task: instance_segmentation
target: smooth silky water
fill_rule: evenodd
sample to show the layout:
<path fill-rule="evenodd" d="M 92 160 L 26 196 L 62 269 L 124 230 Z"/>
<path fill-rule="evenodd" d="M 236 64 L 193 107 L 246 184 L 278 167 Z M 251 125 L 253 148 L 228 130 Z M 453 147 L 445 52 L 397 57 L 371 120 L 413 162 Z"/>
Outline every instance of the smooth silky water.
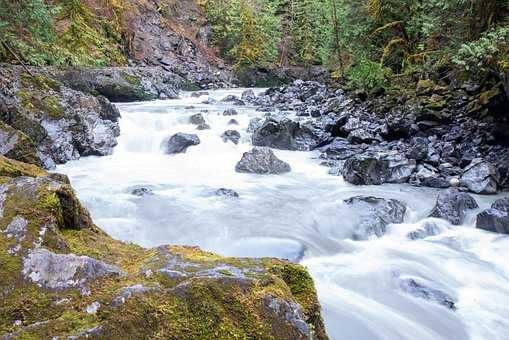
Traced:
<path fill-rule="evenodd" d="M 189 93 L 183 93 L 181 99 L 117 105 L 121 112 L 121 134 L 113 155 L 104 157 L 88 157 L 59 166 L 56 171 L 68 174 L 79 197 L 91 213 L 97 225 L 116 238 L 149 247 L 165 244 L 195 245 L 224 255 L 256 257 L 278 257 L 300 262 L 310 270 L 316 284 L 328 332 L 332 339 L 424 339 L 462 340 L 467 339 L 509 340 L 509 237 L 474 229 L 475 214 L 490 205 L 497 197 L 475 196 L 481 208 L 470 213 L 464 226 L 453 226 L 442 220 L 425 218 L 435 203 L 437 191 L 408 185 L 354 186 L 344 182 L 341 178 L 329 175 L 327 168 L 320 166 L 317 153 L 274 150 L 277 156 L 291 165 L 293 172 L 276 176 L 241 174 L 233 170 L 243 153 L 251 148 L 250 135 L 246 130 L 250 119 L 264 115 L 250 107 L 235 107 L 239 116 L 222 116 L 224 109 L 231 106 L 224 103 L 210 105 L 200 104 L 206 97 L 192 98 Z M 366 241 L 355 241 L 350 238 L 359 221 L 359 212 L 343 204 L 343 200 L 356 195 L 370 195 L 401 200 L 408 205 L 406 223 L 389 226 L 386 235 Z M 401 288 L 401 281 L 410 279 L 442 292 L 455 300 L 456 310 L 411 294 Z M 197 133 L 202 143 L 192 147 L 184 154 L 164 155 L 161 146 L 163 139 L 177 132 Z M 441 234 L 418 240 L 409 240 L 406 234 L 421 227 L 426 223 L 435 223 Z M 212 129 L 199 131 L 189 123 L 189 116 L 208 109 L 204 116 Z M 220 134 L 227 129 L 237 129 L 241 134 L 241 142 L 237 145 L 222 142 Z M 213 191 L 222 187 L 233 189 L 240 194 L 239 200 L 215 196 Z M 241 95 L 242 89 L 211 91 L 209 96 L 218 100 L 229 94 Z M 138 197 L 131 194 L 132 190 L 139 187 L 151 188 L 154 194 Z M 238 120 L 239 125 L 227 125 L 231 118 Z"/>

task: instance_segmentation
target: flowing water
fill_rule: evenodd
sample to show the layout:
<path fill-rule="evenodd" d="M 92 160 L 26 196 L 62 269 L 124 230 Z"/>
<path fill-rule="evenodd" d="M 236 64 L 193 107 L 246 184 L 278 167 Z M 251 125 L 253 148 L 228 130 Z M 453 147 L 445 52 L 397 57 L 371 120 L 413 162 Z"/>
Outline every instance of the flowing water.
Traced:
<path fill-rule="evenodd" d="M 336 177 L 328 175 L 325 167 L 319 166 L 318 153 L 274 150 L 277 156 L 292 165 L 292 173 L 275 176 L 240 174 L 233 169 L 243 153 L 251 148 L 249 135 L 246 130 L 249 120 L 264 115 L 249 107 L 237 107 L 239 116 L 222 116 L 226 104 L 205 105 L 200 103 L 207 97 L 193 98 L 184 92 L 181 99 L 117 105 L 122 113 L 120 142 L 111 156 L 83 158 L 58 167 L 57 171 L 67 174 L 82 201 L 90 210 L 95 222 L 113 237 L 149 247 L 165 244 L 197 245 L 205 249 L 232 256 L 266 256 L 286 258 L 306 265 L 314 278 L 323 309 L 327 330 L 332 339 L 445 339 L 449 340 L 478 339 L 509 339 L 509 238 L 474 229 L 475 214 L 490 205 L 496 197 L 476 196 L 480 209 L 469 214 L 463 226 L 453 226 L 442 220 L 426 218 L 434 203 L 438 191 L 405 185 L 353 186 Z M 352 241 L 352 234 L 359 222 L 361 212 L 344 205 L 342 200 L 356 195 L 369 195 L 402 200 L 408 205 L 406 223 L 389 226 L 384 237 L 360 241 Z M 197 133 L 202 142 L 182 155 L 164 155 L 161 148 L 162 140 L 177 132 Z M 409 240 L 407 233 L 432 225 L 441 233 L 418 240 Z M 202 111 L 211 129 L 199 131 L 189 123 L 189 116 Z M 228 128 L 242 132 L 240 145 L 223 142 L 219 135 Z M 214 191 L 222 187 L 233 189 L 241 195 L 238 200 L 214 195 Z M 219 100 L 229 94 L 241 95 L 242 89 L 212 91 L 209 96 Z M 131 194 L 132 190 L 140 187 L 151 188 L 154 194 L 138 197 Z M 455 303 L 456 310 L 448 308 L 433 297 L 438 294 Z M 237 119 L 239 125 L 227 125 L 231 118 Z M 427 294 L 417 287 L 427 287 Z"/>

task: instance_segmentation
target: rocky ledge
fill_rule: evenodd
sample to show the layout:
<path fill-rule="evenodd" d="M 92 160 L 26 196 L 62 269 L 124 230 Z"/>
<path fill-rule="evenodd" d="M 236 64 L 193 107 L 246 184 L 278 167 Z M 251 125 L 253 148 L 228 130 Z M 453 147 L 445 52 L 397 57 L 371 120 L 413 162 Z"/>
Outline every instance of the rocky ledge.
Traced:
<path fill-rule="evenodd" d="M 65 176 L 48 173 L 36 166 L 23 163 L 0 156 L 0 281 L 0 339 L 43 339 L 125 338 L 146 339 L 162 338 L 185 339 L 327 339 L 313 282 L 305 268 L 282 260 L 272 259 L 225 258 L 193 247 L 167 246 L 148 249 L 114 240 L 94 225 L 88 213 L 77 199 Z"/>

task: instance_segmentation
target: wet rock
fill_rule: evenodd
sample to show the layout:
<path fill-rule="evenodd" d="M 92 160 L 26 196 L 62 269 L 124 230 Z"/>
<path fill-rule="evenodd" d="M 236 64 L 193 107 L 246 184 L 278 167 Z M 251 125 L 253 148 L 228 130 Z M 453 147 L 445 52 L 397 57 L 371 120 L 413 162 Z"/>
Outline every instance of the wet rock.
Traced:
<path fill-rule="evenodd" d="M 239 143 L 240 137 L 241 137 L 239 132 L 235 130 L 227 130 L 221 134 L 221 137 L 222 139 L 225 143 L 229 141 L 236 145 Z"/>
<path fill-rule="evenodd" d="M 200 124 L 195 128 L 198 130 L 207 130 L 211 128 L 209 124 L 205 123 L 201 124 Z"/>
<path fill-rule="evenodd" d="M 223 116 L 229 116 L 238 115 L 238 113 L 235 109 L 231 108 L 228 108 L 230 109 L 226 109 L 223 113 Z"/>
<path fill-rule="evenodd" d="M 145 187 L 138 187 L 140 188 L 136 188 L 131 191 L 131 194 L 135 196 L 141 197 L 145 196 L 152 195 L 154 194 L 152 189 Z"/>
<path fill-rule="evenodd" d="M 269 118 L 264 121 L 262 125 L 254 131 L 252 138 L 253 145 L 258 146 L 264 146 L 286 150 L 292 150 L 309 151 L 325 143 L 330 139 L 330 135 L 313 127 L 309 124 L 305 124 L 285 118 L 281 119 Z"/>
<path fill-rule="evenodd" d="M 228 125 L 239 125 L 239 122 L 235 119 L 231 119 L 228 121 Z"/>
<path fill-rule="evenodd" d="M 416 172 L 412 174 L 409 183 L 416 186 L 423 186 L 437 188 L 449 188 L 451 185 L 451 181 L 441 175 L 438 170 L 430 165 L 426 164 L 419 164 L 417 167 Z"/>
<path fill-rule="evenodd" d="M 440 304 L 451 310 L 456 310 L 455 300 L 443 292 L 437 289 L 427 287 L 419 283 L 415 280 L 410 278 L 411 279 L 402 279 L 400 282 L 400 286 L 403 291 L 410 294 L 423 299 Z"/>
<path fill-rule="evenodd" d="M 365 129 L 357 129 L 352 131 L 351 131 L 348 136 L 348 141 L 353 144 L 362 144 L 364 143 L 369 144 L 375 141 L 377 141 L 376 135 L 372 132 Z"/>
<path fill-rule="evenodd" d="M 245 102 L 250 103 L 256 100 L 256 96 L 253 90 L 252 89 L 248 89 L 243 92 L 241 96 L 241 100 Z"/>
<path fill-rule="evenodd" d="M 169 138 L 167 141 L 163 142 L 164 149 L 166 154 L 170 154 L 185 153 L 190 146 L 194 146 L 200 144 L 200 139 L 196 134 L 178 133 Z"/>
<path fill-rule="evenodd" d="M 399 152 L 367 152 L 369 153 L 360 154 L 346 160 L 342 171 L 344 179 L 350 183 L 358 185 L 378 185 L 384 183 L 404 183 L 408 181 L 416 167 L 415 160 L 408 159 Z"/>
<path fill-rule="evenodd" d="M 234 95 L 229 95 L 227 96 L 221 100 L 221 102 L 232 103 L 233 105 L 242 106 L 246 104 L 236 96 Z"/>
<path fill-rule="evenodd" d="M 467 210 L 475 209 L 478 208 L 478 204 L 472 196 L 455 188 L 451 188 L 440 192 L 437 198 L 436 204 L 429 216 L 444 219 L 455 225 L 461 225 L 464 221 Z"/>
<path fill-rule="evenodd" d="M 441 230 L 440 229 L 436 224 L 430 222 L 426 222 L 422 227 L 407 234 L 407 238 L 411 239 L 412 240 L 416 240 L 423 239 L 430 236 L 434 236 L 439 234 Z"/>
<path fill-rule="evenodd" d="M 120 269 L 116 267 L 86 256 L 79 256 L 72 254 L 57 254 L 42 248 L 32 250 L 23 261 L 23 275 L 25 280 L 32 282 L 43 288 L 54 290 L 59 290 L 71 288 L 81 288 L 91 281 L 104 277 L 118 277 L 124 275 Z"/>
<path fill-rule="evenodd" d="M 191 115 L 189 119 L 189 123 L 191 124 L 200 126 L 201 125 L 205 125 L 206 123 L 205 119 L 201 113 L 196 113 L 198 114 Z"/>
<path fill-rule="evenodd" d="M 244 153 L 241 160 L 237 164 L 235 168 L 237 172 L 245 173 L 268 174 L 280 174 L 290 172 L 291 168 L 289 164 L 277 158 L 269 148 L 263 147 L 254 147 L 251 151 Z"/>
<path fill-rule="evenodd" d="M 497 191 L 499 175 L 495 167 L 490 163 L 479 158 L 473 160 L 469 166 L 465 168 L 463 175 L 461 177 L 461 185 L 465 186 L 472 192 L 480 194 L 495 194 Z"/>
<path fill-rule="evenodd" d="M 361 214 L 361 220 L 359 225 L 354 232 L 353 237 L 356 240 L 363 240 L 372 235 L 376 235 L 377 237 L 381 237 L 385 234 L 387 225 L 393 223 L 402 223 L 404 220 L 406 212 L 406 206 L 403 202 L 393 199 L 387 199 L 370 196 L 355 196 L 344 201 L 346 204 L 351 206 Z"/>
<path fill-rule="evenodd" d="M 424 138 L 417 137 L 412 139 L 410 146 L 407 152 L 406 151 L 406 155 L 409 159 L 413 159 L 417 161 L 421 161 L 421 160 L 425 159 L 428 153 L 428 140 Z"/>
<path fill-rule="evenodd" d="M 192 92 L 190 96 L 194 98 L 198 98 L 202 96 L 206 96 L 209 95 L 209 92 L 203 91 L 199 91 L 195 92 Z"/>
<path fill-rule="evenodd" d="M 252 133 L 262 126 L 262 125 L 264 121 L 262 118 L 256 117 L 251 119 L 250 120 L 248 124 L 247 131 L 247 132 Z"/>
<path fill-rule="evenodd" d="M 509 234 L 509 197 L 504 197 L 506 198 L 496 200 L 492 205 L 491 208 L 483 211 L 477 215 L 476 224 L 476 228 L 483 229 L 488 231 L 500 233 L 505 234 Z"/>
<path fill-rule="evenodd" d="M 239 198 L 239 194 L 235 191 L 231 189 L 223 188 L 221 188 L 215 191 L 215 195 L 218 196 L 229 198 Z"/>

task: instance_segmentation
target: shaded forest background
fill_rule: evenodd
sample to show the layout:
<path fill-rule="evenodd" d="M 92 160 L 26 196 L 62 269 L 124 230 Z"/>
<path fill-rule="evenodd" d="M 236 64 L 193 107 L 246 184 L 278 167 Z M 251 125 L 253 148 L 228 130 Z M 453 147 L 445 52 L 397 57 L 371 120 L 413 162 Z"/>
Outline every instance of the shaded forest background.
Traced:
<path fill-rule="evenodd" d="M 199 0 L 197 3 L 211 29 L 210 39 L 204 44 L 210 54 L 221 57 L 237 69 L 254 68 L 272 69 L 297 66 L 322 66 L 330 70 L 334 79 L 342 81 L 351 87 L 372 90 L 394 86 L 405 79 L 426 78 L 431 74 L 441 79 L 473 80 L 477 82 L 498 82 L 509 70 L 509 12 L 507 0 L 365 0 L 361 1 L 343 0 Z M 30 65 L 93 66 L 126 65 L 129 58 L 130 22 L 133 17 L 140 14 L 138 8 L 148 1 L 110 0 L 0 0 L 0 61 L 14 63 L 22 61 Z M 151 1 L 170 26 L 180 14 L 182 6 L 177 0 Z M 192 37 L 195 32 L 184 32 L 190 28 L 182 28 L 182 33 Z"/>

